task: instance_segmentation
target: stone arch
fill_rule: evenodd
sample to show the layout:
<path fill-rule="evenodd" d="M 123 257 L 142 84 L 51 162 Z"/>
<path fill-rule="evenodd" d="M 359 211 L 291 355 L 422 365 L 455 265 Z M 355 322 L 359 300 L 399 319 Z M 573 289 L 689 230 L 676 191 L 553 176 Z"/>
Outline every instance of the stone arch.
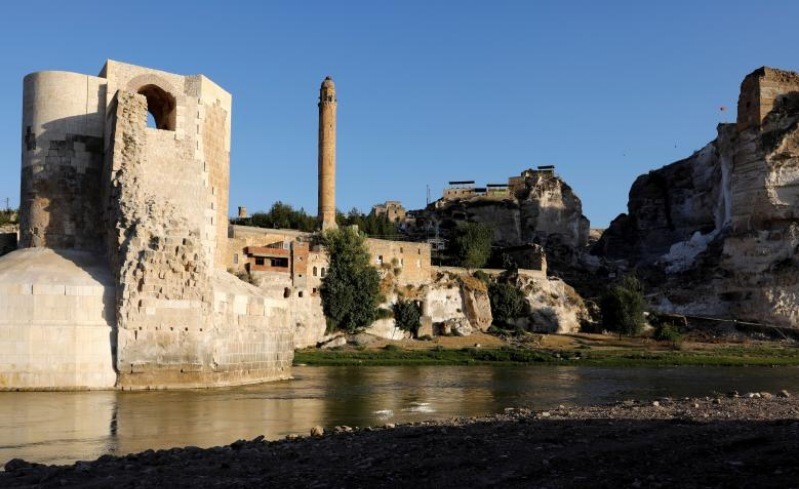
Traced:
<path fill-rule="evenodd" d="M 142 75 L 132 79 L 128 84 L 127 89 L 144 96 L 147 101 L 147 110 L 153 117 L 157 129 L 174 131 L 176 129 L 177 115 L 177 100 L 175 94 L 175 90 L 169 82 L 155 75 Z"/>

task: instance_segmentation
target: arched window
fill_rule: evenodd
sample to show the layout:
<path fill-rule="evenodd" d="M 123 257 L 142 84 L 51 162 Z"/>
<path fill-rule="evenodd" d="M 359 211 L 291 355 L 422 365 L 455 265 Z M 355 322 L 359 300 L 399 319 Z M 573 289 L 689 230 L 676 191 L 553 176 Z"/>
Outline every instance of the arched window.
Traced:
<path fill-rule="evenodd" d="M 157 86 L 157 85 L 150 84 L 142 87 L 138 90 L 139 94 L 145 96 L 147 101 L 148 119 L 148 125 L 153 124 L 157 129 L 174 131 L 176 126 L 176 100 L 174 96 Z"/>
<path fill-rule="evenodd" d="M 324 278 L 326 274 L 326 270 L 323 266 L 321 269 L 321 277 Z"/>
<path fill-rule="evenodd" d="M 313 275 L 315 278 L 318 274 L 318 270 L 316 266 L 314 266 L 313 269 Z"/>

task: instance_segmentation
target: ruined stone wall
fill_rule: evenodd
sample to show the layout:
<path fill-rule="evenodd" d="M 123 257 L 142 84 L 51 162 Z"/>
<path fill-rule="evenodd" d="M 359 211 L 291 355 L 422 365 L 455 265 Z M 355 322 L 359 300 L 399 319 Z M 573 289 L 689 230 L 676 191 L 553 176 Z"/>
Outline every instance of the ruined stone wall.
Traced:
<path fill-rule="evenodd" d="M 132 91 L 121 89 L 117 92 L 113 139 L 108 163 L 111 192 L 109 202 L 110 248 L 117 271 L 119 386 L 125 388 L 194 387 L 258 382 L 288 377 L 292 354 L 292 334 L 287 306 L 266 297 L 256 288 L 224 272 L 220 257 L 226 255 L 226 246 L 217 246 L 221 226 L 227 241 L 227 221 L 220 226 L 218 213 L 227 214 L 227 136 L 215 137 L 206 146 L 203 135 L 229 127 L 229 112 L 219 108 L 219 98 L 213 98 L 211 110 L 200 104 L 202 81 L 194 76 L 181 82 L 132 70 L 134 77 L 126 82 L 124 76 L 111 77 L 129 87 L 156 83 L 173 91 L 177 85 L 186 91 L 176 93 L 178 111 L 174 130 L 145 128 L 148 99 Z M 106 69 L 109 76 L 116 70 L 111 64 Z M 224 191 L 214 188 L 225 184 Z"/>
<path fill-rule="evenodd" d="M 71 248 L 98 251 L 102 249 L 101 205 L 100 196 L 103 153 L 105 79 L 67 72 L 40 72 L 27 75 L 24 80 L 23 97 L 21 202 L 20 208 L 20 247 L 45 247 L 65 249 Z"/>
<path fill-rule="evenodd" d="M 784 97 L 799 93 L 799 75 L 792 72 L 766 67 L 762 67 L 747 75 L 741 85 L 741 90 L 738 103 L 738 113 L 737 122 L 739 131 L 744 131 L 750 129 L 758 129 L 766 117 L 780 101 Z"/>
<path fill-rule="evenodd" d="M 431 280 L 431 248 L 428 243 L 406 242 L 374 239 L 370 238 L 366 240 L 366 246 L 371 258 L 372 263 L 376 268 L 387 267 L 394 269 L 399 269 L 400 273 L 396 277 L 400 285 L 413 284 L 417 285 L 426 283 Z"/>

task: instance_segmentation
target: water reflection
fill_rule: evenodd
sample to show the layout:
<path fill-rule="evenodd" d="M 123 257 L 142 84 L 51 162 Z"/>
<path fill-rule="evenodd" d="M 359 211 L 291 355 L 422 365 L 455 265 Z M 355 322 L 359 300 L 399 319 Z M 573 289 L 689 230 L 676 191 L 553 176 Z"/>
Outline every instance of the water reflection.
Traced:
<path fill-rule="evenodd" d="M 330 428 L 336 425 L 365 426 L 497 413 L 508 407 L 548 408 L 560 404 L 587 404 L 629 398 L 645 399 L 666 396 L 706 396 L 714 392 L 799 390 L 799 377 L 797 368 L 718 368 L 700 367 L 644 368 L 520 367 L 416 367 L 295 367 L 295 380 L 230 389 L 156 392 L 0 393 L 0 464 L 14 457 L 49 463 L 66 463 L 81 459 L 94 459 L 106 453 L 120 454 L 176 446 L 214 446 L 263 435 L 272 440 L 293 433 L 305 433 L 316 424 Z"/>

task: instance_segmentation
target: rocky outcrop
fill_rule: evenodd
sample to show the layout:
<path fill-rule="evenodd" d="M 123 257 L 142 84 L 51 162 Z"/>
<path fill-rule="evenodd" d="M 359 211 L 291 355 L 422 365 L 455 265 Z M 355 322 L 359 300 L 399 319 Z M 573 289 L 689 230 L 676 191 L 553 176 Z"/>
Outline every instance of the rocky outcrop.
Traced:
<path fill-rule="evenodd" d="M 432 331 L 442 331 L 442 326 L 449 325 L 450 332 L 457 330 L 459 335 L 465 335 L 470 334 L 472 330 L 486 331 L 491 325 L 493 320 L 487 289 L 484 283 L 470 276 L 467 270 L 463 268 L 463 273 L 438 272 L 432 283 L 423 287 L 421 292 L 423 308 L 422 312 L 435 326 Z"/>
<path fill-rule="evenodd" d="M 460 222 L 469 221 L 487 224 L 494 229 L 494 246 L 513 247 L 530 243 L 542 244 L 547 250 L 550 260 L 574 262 L 580 252 L 588 243 L 589 221 L 582 213 L 582 205 L 580 199 L 566 183 L 551 171 L 527 170 L 515 180 L 514 195 L 501 198 L 494 196 L 475 195 L 465 198 L 438 201 L 427 209 L 443 229 L 450 229 Z"/>
<path fill-rule="evenodd" d="M 566 334 L 579 332 L 582 325 L 589 320 L 589 313 L 583 300 L 573 288 L 560 279 L 526 275 L 522 275 L 512 278 L 512 283 L 524 293 L 527 308 L 525 316 L 517 318 L 514 322 L 516 327 L 530 332 Z"/>
<path fill-rule="evenodd" d="M 711 315 L 799 328 L 799 167 L 799 74 L 762 67 L 745 78 L 741 88 L 737 123 L 719 125 L 717 139 L 691 157 L 640 177 L 631 188 L 627 214 L 617 218 L 594 249 L 596 253 L 611 258 L 624 258 L 633 266 L 645 271 L 655 305 L 666 312 Z"/>

